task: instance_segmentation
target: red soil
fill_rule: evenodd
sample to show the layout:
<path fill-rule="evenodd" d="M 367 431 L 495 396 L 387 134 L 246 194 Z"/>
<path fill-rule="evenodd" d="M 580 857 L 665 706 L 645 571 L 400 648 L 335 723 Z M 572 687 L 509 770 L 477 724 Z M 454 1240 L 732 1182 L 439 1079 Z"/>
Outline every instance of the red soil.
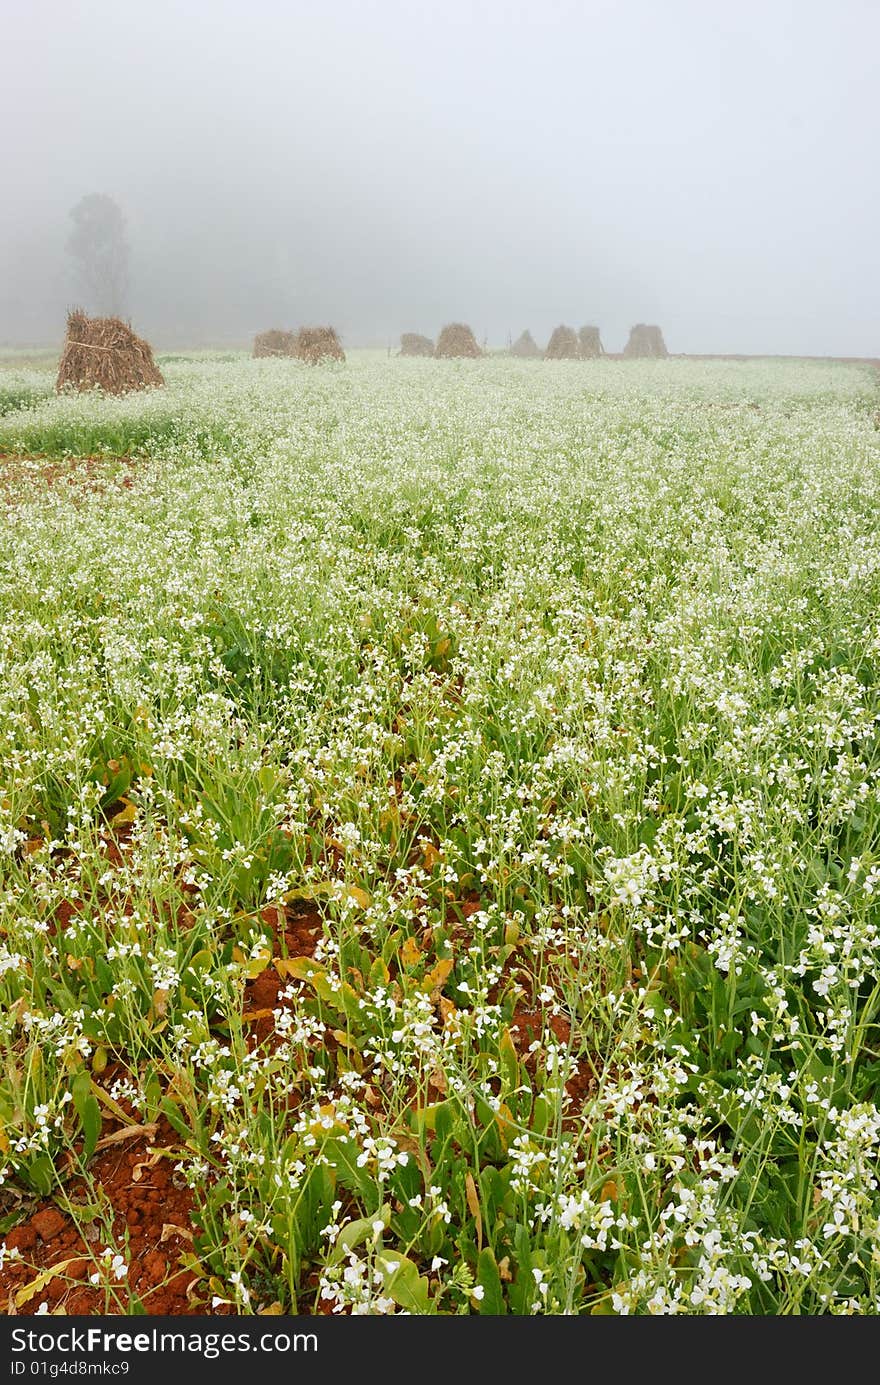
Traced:
<path fill-rule="evenodd" d="M 514 1045 L 527 1071 L 533 1072 L 536 1065 L 536 1055 L 529 1052 L 530 1046 L 540 1040 L 545 1029 L 549 1028 L 561 1048 L 566 1049 L 571 1039 L 571 1025 L 563 1016 L 549 1014 L 540 1009 L 530 1009 L 520 1006 L 515 1011 L 510 1028 Z M 580 1059 L 565 1085 L 571 1104 L 565 1124 L 576 1114 L 591 1091 L 595 1088 L 596 1076 L 588 1060 Z"/>
<path fill-rule="evenodd" d="M 273 929 L 273 957 L 287 957 L 312 956 L 322 933 L 322 922 L 318 911 L 311 907 L 303 912 L 283 911 L 275 906 L 262 911 L 262 917 Z M 271 964 L 254 979 L 246 984 L 243 1016 L 256 1045 L 263 1044 L 269 1040 L 274 1030 L 273 1010 L 279 1006 L 278 993 L 288 983 L 278 973 Z"/>
<path fill-rule="evenodd" d="M 192 1248 L 193 1192 L 176 1182 L 174 1158 L 153 1155 L 152 1150 L 173 1147 L 177 1136 L 161 1119 L 152 1138 L 142 1135 L 106 1148 L 92 1160 L 89 1173 L 112 1210 L 112 1251 L 122 1253 L 129 1266 L 128 1275 L 119 1282 L 105 1270 L 101 1285 L 91 1285 L 88 1277 L 99 1270 L 98 1259 L 108 1240 L 104 1217 L 78 1225 L 50 1199 L 42 1200 L 35 1211 L 4 1238 L 6 1248 L 20 1251 L 22 1260 L 11 1259 L 0 1270 L 0 1313 L 34 1315 L 45 1300 L 51 1311 L 61 1306 L 67 1314 L 93 1315 L 108 1312 L 104 1275 L 124 1305 L 130 1297 L 139 1299 L 148 1315 L 193 1315 L 208 1311 L 204 1298 L 198 1291 L 199 1275 L 180 1266 L 181 1256 Z M 16 1293 L 34 1281 L 39 1273 L 68 1259 L 73 1262 L 25 1303 L 16 1304 Z M 73 1203 L 90 1203 L 95 1198 L 81 1177 L 70 1182 L 65 1192 Z M 111 1300 L 108 1311 L 119 1312 L 121 1308 Z"/>
<path fill-rule="evenodd" d="M 31 492 L 36 483 L 49 489 L 65 485 L 72 495 L 82 489 L 105 490 L 109 487 L 133 488 L 135 461 L 129 457 L 89 457 L 60 460 L 43 457 L 10 455 L 0 453 L 0 496 L 10 505 Z M 123 475 L 110 475 L 107 469 L 111 465 L 125 467 Z"/>

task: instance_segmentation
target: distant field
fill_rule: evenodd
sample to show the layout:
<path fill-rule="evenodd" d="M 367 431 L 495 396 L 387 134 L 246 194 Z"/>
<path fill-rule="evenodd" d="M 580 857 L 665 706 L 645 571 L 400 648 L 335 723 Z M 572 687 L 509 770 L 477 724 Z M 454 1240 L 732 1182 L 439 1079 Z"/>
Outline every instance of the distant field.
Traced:
<path fill-rule="evenodd" d="M 880 441 L 877 376 L 870 368 L 818 362 L 403 360 L 359 351 L 337 368 L 197 353 L 159 357 L 166 388 L 120 399 L 54 395 L 51 361 L 0 359 L 0 765 L 0 1172 L 0 1302 L 7 1311 L 117 1312 L 873 1314 L 879 1310 L 880 1000 Z"/>

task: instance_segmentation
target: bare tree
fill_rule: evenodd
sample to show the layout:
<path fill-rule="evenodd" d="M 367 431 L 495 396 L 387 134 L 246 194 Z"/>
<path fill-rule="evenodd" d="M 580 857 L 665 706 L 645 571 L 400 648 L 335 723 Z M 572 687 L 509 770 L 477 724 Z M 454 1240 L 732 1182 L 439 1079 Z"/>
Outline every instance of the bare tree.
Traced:
<path fill-rule="evenodd" d="M 85 296 L 85 306 L 90 312 L 108 316 L 122 316 L 125 310 L 129 273 L 129 253 L 123 212 L 113 198 L 104 194 L 93 193 L 82 198 L 70 211 L 73 226 L 66 247 L 75 262 L 81 289 Z"/>

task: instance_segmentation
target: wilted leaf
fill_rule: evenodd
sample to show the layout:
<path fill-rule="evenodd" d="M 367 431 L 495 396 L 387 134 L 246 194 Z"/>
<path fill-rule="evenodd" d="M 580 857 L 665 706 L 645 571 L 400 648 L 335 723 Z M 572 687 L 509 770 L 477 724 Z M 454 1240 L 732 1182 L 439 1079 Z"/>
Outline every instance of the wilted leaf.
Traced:
<path fill-rule="evenodd" d="M 138 812 L 137 806 L 125 798 L 120 801 L 124 804 L 122 809 L 113 815 L 110 820 L 111 825 L 118 827 L 131 824 L 136 820 Z"/>
<path fill-rule="evenodd" d="M 191 1242 L 193 1241 L 193 1233 L 191 1229 L 175 1224 L 163 1223 L 160 1239 L 160 1244 L 174 1237 L 178 1237 Z"/>
<path fill-rule="evenodd" d="M 421 951 L 415 939 L 409 937 L 404 941 L 400 954 L 402 963 L 404 967 L 411 968 L 417 965 L 422 957 Z"/>
<path fill-rule="evenodd" d="M 435 845 L 429 841 L 421 840 L 420 845 L 423 857 L 424 868 L 430 871 L 443 859 L 441 853 Z"/>
<path fill-rule="evenodd" d="M 453 1001 L 441 995 L 438 999 L 438 1006 L 444 1025 L 449 1023 L 456 1013 L 457 1009 Z"/>
<path fill-rule="evenodd" d="M 372 902 L 371 897 L 367 891 L 360 887 L 354 886 L 348 886 L 345 891 L 345 896 L 352 898 L 363 909 L 367 909 Z"/>
<path fill-rule="evenodd" d="M 274 964 L 276 970 L 281 977 L 287 977 L 297 980 L 312 982 L 314 978 L 326 974 L 326 968 L 320 963 L 309 957 L 295 957 L 293 958 L 276 958 Z"/>
<path fill-rule="evenodd" d="M 453 968 L 454 964 L 452 957 L 438 961 L 432 969 L 426 973 L 419 985 L 420 990 L 429 994 L 432 1000 L 436 1003 L 445 984 Z"/>
<path fill-rule="evenodd" d="M 31 1282 L 17 1290 L 14 1295 L 14 1301 L 17 1308 L 24 1306 L 43 1290 L 50 1281 L 62 1274 L 73 1264 L 83 1258 L 80 1254 L 66 1259 L 43 1271 L 34 1278 Z"/>

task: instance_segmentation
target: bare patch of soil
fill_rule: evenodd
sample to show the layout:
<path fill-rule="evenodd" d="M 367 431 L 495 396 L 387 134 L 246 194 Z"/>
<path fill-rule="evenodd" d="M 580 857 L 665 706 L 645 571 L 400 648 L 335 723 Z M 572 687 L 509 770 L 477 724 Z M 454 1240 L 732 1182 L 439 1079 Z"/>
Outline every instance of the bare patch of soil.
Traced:
<path fill-rule="evenodd" d="M 131 489 L 134 484 L 135 461 L 130 457 L 89 457 L 60 459 L 47 457 L 0 454 L 0 499 L 8 505 L 20 503 L 23 498 L 32 496 L 35 486 L 48 491 L 65 491 L 73 497 L 84 491 L 105 491 L 109 489 Z"/>
<path fill-rule="evenodd" d="M 320 914 L 313 908 L 305 908 L 299 911 L 271 906 L 262 912 L 263 921 L 271 926 L 273 933 L 273 957 L 289 958 L 313 955 L 323 930 Z M 287 983 L 270 963 L 256 978 L 246 984 L 243 1011 L 243 1016 L 255 1045 L 261 1045 L 270 1040 L 275 1028 L 273 1011 L 279 1006 L 278 994 Z"/>
<path fill-rule="evenodd" d="M 177 1177 L 171 1153 L 177 1138 L 164 1120 L 159 1121 L 152 1139 L 145 1135 L 107 1147 L 92 1160 L 89 1172 L 106 1210 L 100 1217 L 91 1210 L 76 1219 L 59 1206 L 60 1199 L 45 1199 L 3 1239 L 6 1251 L 18 1251 L 21 1258 L 8 1258 L 0 1269 L 0 1313 L 34 1315 L 45 1301 L 50 1311 L 60 1308 L 68 1314 L 90 1315 L 124 1311 L 128 1299 L 138 1300 L 146 1313 L 158 1315 L 193 1315 L 208 1311 L 197 1274 L 181 1265 L 182 1257 L 192 1248 L 194 1195 Z M 94 1192 L 83 1178 L 76 1178 L 64 1190 L 69 1202 L 94 1209 Z M 108 1245 L 128 1263 L 128 1274 L 117 1280 L 110 1266 L 101 1261 L 101 1252 Z M 38 1275 L 69 1262 L 30 1297 L 25 1292 Z M 118 1299 L 107 1302 L 106 1287 L 109 1283 Z M 98 1284 L 90 1281 L 98 1273 Z"/>
<path fill-rule="evenodd" d="M 571 1040 L 571 1023 L 561 1015 L 549 1014 L 541 1009 L 531 1009 L 521 1006 L 516 1009 L 510 1027 L 511 1037 L 526 1070 L 533 1074 L 536 1066 L 537 1051 L 532 1052 L 532 1046 L 540 1043 L 546 1029 L 550 1030 L 561 1048 L 566 1049 Z M 566 1091 L 571 1101 L 569 1116 L 577 1114 L 584 1102 L 596 1086 L 596 1074 L 589 1060 L 581 1059 L 576 1062 L 573 1072 L 566 1082 Z"/>

